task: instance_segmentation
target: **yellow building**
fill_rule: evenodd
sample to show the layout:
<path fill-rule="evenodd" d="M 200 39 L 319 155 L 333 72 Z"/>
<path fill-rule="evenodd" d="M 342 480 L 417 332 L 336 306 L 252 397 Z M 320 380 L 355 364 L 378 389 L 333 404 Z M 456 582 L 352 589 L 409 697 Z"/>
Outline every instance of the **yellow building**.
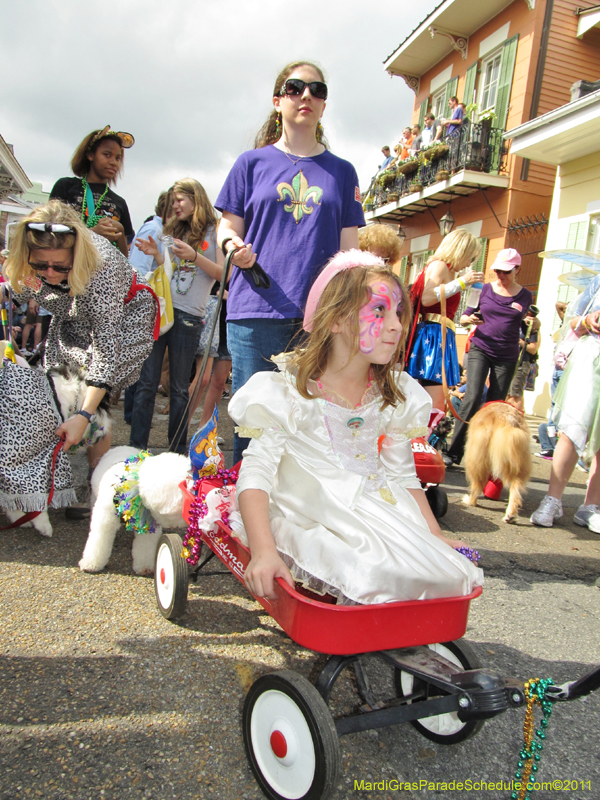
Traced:
<path fill-rule="evenodd" d="M 557 168 L 545 250 L 574 249 L 600 253 L 600 86 L 594 84 L 590 88 L 599 87 L 594 91 L 507 132 L 505 136 L 512 138 L 511 151 L 513 155 L 556 166 Z M 561 325 L 555 310 L 556 301 L 569 302 L 577 294 L 577 290 L 558 281 L 558 276 L 578 267 L 561 260 L 544 259 L 540 278 L 537 304 L 540 309 L 542 343 L 539 353 L 539 372 L 535 392 L 525 394 L 527 412 L 546 415 L 550 406 L 550 389 L 553 367 L 553 345 L 552 335 Z"/>

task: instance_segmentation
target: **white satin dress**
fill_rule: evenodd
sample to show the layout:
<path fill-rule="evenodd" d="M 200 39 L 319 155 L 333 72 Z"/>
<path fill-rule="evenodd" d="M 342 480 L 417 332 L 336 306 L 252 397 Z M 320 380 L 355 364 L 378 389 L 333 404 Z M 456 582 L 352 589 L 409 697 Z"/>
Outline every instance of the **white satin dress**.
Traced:
<path fill-rule="evenodd" d="M 358 408 L 346 408 L 324 399 L 304 399 L 294 387 L 294 378 L 281 357 L 276 358 L 280 371 L 256 373 L 232 398 L 228 410 L 243 435 L 253 438 L 244 455 L 237 486 L 237 495 L 248 489 L 259 489 L 269 493 L 271 528 L 278 551 L 296 579 L 315 592 L 334 594 L 340 603 L 376 603 L 466 595 L 483 582 L 483 571 L 431 533 L 409 489 L 421 488 L 416 474 L 410 439 L 425 433 L 432 402 L 423 388 L 406 373 L 397 372 L 397 379 L 407 401 L 381 411 L 381 397 L 372 389 Z M 247 540 L 243 528 L 233 532 L 244 544 Z"/>

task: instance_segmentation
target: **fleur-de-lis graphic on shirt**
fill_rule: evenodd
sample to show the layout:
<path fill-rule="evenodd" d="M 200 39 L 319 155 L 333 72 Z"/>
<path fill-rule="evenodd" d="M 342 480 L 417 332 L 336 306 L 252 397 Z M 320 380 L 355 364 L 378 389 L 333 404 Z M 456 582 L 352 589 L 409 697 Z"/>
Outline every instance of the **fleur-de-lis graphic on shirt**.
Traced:
<path fill-rule="evenodd" d="M 285 211 L 291 212 L 297 224 L 305 214 L 311 214 L 323 195 L 323 190 L 317 186 L 309 186 L 308 183 L 301 169 L 298 174 L 292 179 L 292 183 L 283 182 L 277 185 L 277 189 L 279 196 L 279 201 L 283 201 L 288 197 L 288 201 L 284 206 Z M 312 205 L 308 204 L 312 199 Z"/>

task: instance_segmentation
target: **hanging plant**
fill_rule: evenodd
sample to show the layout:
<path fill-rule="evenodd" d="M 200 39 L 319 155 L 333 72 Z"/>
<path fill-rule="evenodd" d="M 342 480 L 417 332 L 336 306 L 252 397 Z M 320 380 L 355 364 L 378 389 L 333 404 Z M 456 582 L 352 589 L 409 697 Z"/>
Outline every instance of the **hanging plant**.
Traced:
<path fill-rule="evenodd" d="M 380 186 L 384 188 L 391 185 L 394 181 L 396 177 L 396 170 L 391 170 L 387 169 L 378 177 L 378 182 Z"/>

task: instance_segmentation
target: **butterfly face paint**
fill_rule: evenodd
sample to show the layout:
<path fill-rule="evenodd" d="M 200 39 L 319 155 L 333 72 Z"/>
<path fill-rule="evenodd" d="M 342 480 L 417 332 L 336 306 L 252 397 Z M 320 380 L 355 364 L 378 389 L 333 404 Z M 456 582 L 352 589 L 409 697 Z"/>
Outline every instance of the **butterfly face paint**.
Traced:
<path fill-rule="evenodd" d="M 380 279 L 375 279 L 368 283 L 371 293 L 370 299 L 359 311 L 359 344 L 361 352 L 365 354 L 371 354 L 380 340 L 387 320 L 389 325 L 390 315 L 398 322 L 398 315 L 401 310 L 400 306 L 401 294 L 399 288 Z M 394 338 L 396 344 L 401 330 L 399 326 L 398 333 L 390 337 L 390 341 Z"/>

